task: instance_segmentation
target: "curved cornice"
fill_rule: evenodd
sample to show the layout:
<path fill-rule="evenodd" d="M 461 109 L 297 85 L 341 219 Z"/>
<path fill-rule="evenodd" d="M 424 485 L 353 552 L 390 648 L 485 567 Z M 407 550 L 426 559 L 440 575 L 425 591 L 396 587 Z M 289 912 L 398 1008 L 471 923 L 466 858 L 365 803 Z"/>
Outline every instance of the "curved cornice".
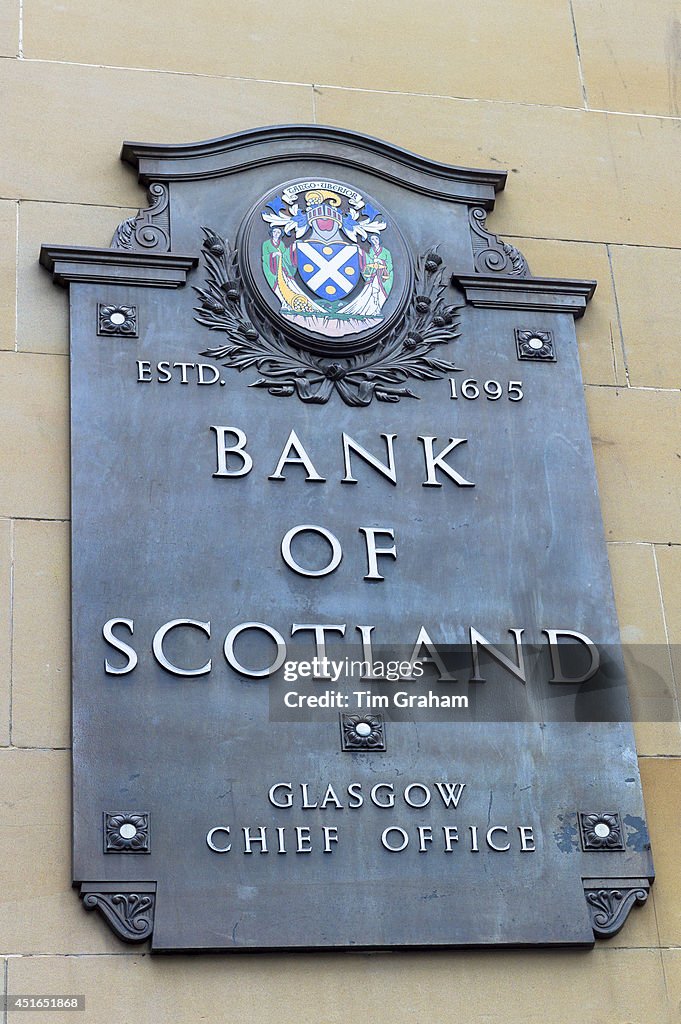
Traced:
<path fill-rule="evenodd" d="M 417 155 L 399 147 L 367 135 L 329 126 L 307 125 L 282 125 L 253 129 L 197 143 L 159 144 L 124 142 L 120 158 L 137 168 L 141 182 L 193 180 L 223 176 L 254 167 L 294 160 L 334 163 L 364 171 L 368 170 L 418 193 L 456 202 L 472 203 L 489 209 L 493 208 L 495 193 L 505 188 L 506 171 L 482 170 L 445 164 Z"/>

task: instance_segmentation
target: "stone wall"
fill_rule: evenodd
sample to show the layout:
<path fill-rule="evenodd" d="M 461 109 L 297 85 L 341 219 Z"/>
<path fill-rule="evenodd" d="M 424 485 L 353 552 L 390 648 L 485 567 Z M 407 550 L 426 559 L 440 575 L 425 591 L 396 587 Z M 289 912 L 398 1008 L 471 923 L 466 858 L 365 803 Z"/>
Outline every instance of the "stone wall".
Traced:
<path fill-rule="evenodd" d="M 86 993 L 86 1023 L 200 1021 L 315 1024 L 486 1021 L 655 1024 L 681 1020 L 681 905 L 677 859 L 681 836 L 681 732 L 678 723 L 658 722 L 659 680 L 674 694 L 681 683 L 681 573 L 681 370 L 679 358 L 681 223 L 676 186 L 681 158 L 681 10 L 673 0 L 446 0 L 311 3 L 119 0 L 4 0 L 0 13 L 0 75 L 3 93 L 0 188 L 0 760 L 0 987 L 12 992 Z M 68 319 L 66 295 L 36 263 L 40 242 L 108 245 L 115 226 L 146 202 L 132 172 L 117 159 L 122 139 L 193 142 L 255 125 L 311 121 L 362 130 L 448 163 L 510 169 L 508 185 L 487 225 L 523 250 L 535 274 L 597 278 L 600 287 L 577 331 L 623 640 L 635 649 L 630 676 L 646 802 L 658 877 L 652 896 L 616 937 L 591 951 L 153 958 L 116 940 L 99 917 L 86 914 L 70 884 L 68 442 Z M 9 1013 L 8 1022 L 43 1018 Z"/>

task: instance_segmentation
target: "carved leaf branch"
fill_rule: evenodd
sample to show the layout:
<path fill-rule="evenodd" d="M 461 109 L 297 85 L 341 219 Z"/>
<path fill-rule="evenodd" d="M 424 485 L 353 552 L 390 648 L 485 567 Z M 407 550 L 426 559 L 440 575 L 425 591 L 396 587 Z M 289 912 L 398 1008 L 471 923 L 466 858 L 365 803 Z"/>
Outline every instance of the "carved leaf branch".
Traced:
<path fill-rule="evenodd" d="M 262 375 L 249 386 L 265 389 L 276 397 L 288 397 L 295 394 L 305 403 L 325 404 L 335 391 L 349 406 L 366 406 L 374 400 L 395 403 L 404 397 L 419 398 L 410 388 L 397 386 L 410 379 L 440 379 L 444 373 L 459 371 L 455 365 L 432 354 L 436 346 L 447 344 L 459 336 L 459 307 L 445 304 L 445 275 L 441 258 L 435 248 L 417 259 L 414 287 L 406 315 L 380 346 L 368 353 L 335 360 L 322 359 L 290 345 L 282 333 L 265 321 L 245 295 L 240 276 L 236 250 L 230 250 L 228 243 L 211 229 L 204 226 L 203 254 L 206 270 L 205 287 L 194 287 L 201 304 L 195 308 L 197 321 L 211 330 L 224 332 L 229 340 L 227 344 L 206 349 L 202 354 L 240 372 L 253 367 Z"/>

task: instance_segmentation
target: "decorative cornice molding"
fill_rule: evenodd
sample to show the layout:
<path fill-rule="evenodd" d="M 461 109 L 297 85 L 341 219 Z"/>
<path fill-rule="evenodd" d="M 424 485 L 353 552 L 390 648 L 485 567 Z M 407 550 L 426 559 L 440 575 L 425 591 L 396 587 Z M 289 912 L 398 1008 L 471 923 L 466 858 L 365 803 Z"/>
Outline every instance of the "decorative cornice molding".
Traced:
<path fill-rule="evenodd" d="M 570 313 L 576 318 L 582 317 L 596 287 L 596 282 L 592 280 L 576 280 L 533 277 L 529 278 L 479 274 L 474 276 L 453 276 L 451 280 L 462 288 L 468 302 L 478 307 Z"/>
<path fill-rule="evenodd" d="M 617 934 L 623 926 L 633 906 L 644 904 L 647 900 L 651 882 L 646 878 L 637 877 L 635 878 L 583 878 L 585 896 L 594 933 L 597 938 L 609 938 Z"/>
<path fill-rule="evenodd" d="M 128 251 L 120 249 L 110 249 L 64 246 L 42 245 L 40 253 L 40 263 L 52 273 L 55 283 L 64 286 L 73 283 L 99 283 L 176 288 L 185 285 L 188 271 L 198 264 L 199 256 L 165 253 Z"/>
<path fill-rule="evenodd" d="M 418 155 L 374 137 L 334 127 L 313 125 L 281 125 L 254 129 L 195 143 L 162 145 L 139 142 L 124 142 L 120 158 L 138 169 L 140 181 L 147 184 L 157 181 L 192 180 L 222 176 L 258 166 L 294 161 L 327 162 L 362 171 L 368 171 L 422 194 L 492 209 L 496 192 L 504 188 L 507 175 L 506 171 L 482 170 L 445 164 Z"/>
<path fill-rule="evenodd" d="M 145 941 L 151 937 L 153 931 L 156 896 L 156 882 L 93 882 L 81 884 L 80 892 L 84 907 L 88 910 L 97 909 L 118 937 L 127 942 L 136 943 Z"/>

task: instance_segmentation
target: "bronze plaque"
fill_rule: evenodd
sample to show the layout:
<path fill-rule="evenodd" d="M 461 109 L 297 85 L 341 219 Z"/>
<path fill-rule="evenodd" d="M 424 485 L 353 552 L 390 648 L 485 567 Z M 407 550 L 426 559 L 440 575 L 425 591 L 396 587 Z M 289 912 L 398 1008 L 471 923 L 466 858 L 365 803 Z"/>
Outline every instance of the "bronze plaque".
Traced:
<path fill-rule="evenodd" d="M 197 145 L 124 144 L 123 154 L 149 189 L 150 205 L 118 228 L 109 250 L 44 245 L 41 260 L 71 292 L 73 636 L 74 885 L 125 941 L 151 940 L 153 950 L 327 949 L 590 944 L 620 928 L 633 904 L 645 901 L 653 875 L 578 360 L 574 322 L 584 312 L 595 282 L 533 277 L 521 253 L 489 231 L 485 223 L 506 174 L 441 165 L 374 139 L 337 129 L 301 126 L 259 129 Z"/>

